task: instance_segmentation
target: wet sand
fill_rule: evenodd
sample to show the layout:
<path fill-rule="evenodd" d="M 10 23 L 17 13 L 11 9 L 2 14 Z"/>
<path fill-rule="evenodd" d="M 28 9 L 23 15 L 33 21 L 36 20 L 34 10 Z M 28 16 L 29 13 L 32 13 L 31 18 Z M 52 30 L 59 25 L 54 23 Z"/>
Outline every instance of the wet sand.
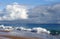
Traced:
<path fill-rule="evenodd" d="M 18 36 L 10 35 L 8 33 L 11 31 L 4 31 L 0 30 L 0 32 L 5 32 L 3 33 L 1 33 L 0 35 L 0 39 L 43 39 L 41 38 L 34 37 L 30 37 L 24 36 L 26 37 L 22 36 Z M 6 33 L 7 34 L 3 34 L 5 33 Z"/>
<path fill-rule="evenodd" d="M 0 35 L 0 37 L 2 37 L 10 39 L 42 39 L 40 38 L 36 38 L 24 37 L 20 37 L 14 36 L 4 35 Z M 0 39 L 4 39 L 2 38 L 0 38 Z"/>

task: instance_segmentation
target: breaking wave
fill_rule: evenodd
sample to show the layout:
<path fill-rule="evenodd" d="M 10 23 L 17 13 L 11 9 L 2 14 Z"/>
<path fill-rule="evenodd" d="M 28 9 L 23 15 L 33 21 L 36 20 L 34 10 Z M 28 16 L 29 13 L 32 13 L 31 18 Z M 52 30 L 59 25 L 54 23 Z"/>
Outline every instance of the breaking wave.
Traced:
<path fill-rule="evenodd" d="M 52 30 L 48 30 L 44 28 L 40 27 L 28 28 L 22 27 L 18 27 L 8 26 L 0 25 L 0 31 L 4 31 L 8 32 L 13 31 L 23 31 L 35 33 L 40 34 L 48 34 L 55 35 L 59 35 L 60 33 L 60 31 Z"/>
<path fill-rule="evenodd" d="M 30 28 L 29 30 L 29 28 L 21 27 L 16 27 L 8 26 L 0 25 L 0 31 L 15 31 L 13 30 L 22 31 L 26 31 L 36 33 L 40 34 L 38 33 L 43 33 L 50 34 L 50 30 L 49 32 L 47 29 L 39 27 Z"/>
<path fill-rule="evenodd" d="M 60 35 L 58 35 L 59 34 L 58 31 L 55 31 L 55 30 L 47 30 L 47 29 L 41 27 L 34 27 L 34 28 L 25 28 L 25 27 L 13 27 L 13 26 L 4 26 L 4 25 L 0 25 L 0 34 L 2 34 L 2 35 L 12 35 L 12 36 L 24 36 L 24 37 L 27 36 L 27 37 L 38 37 L 38 38 L 43 38 L 43 39 L 53 39 L 54 38 L 54 39 L 60 39 Z M 58 35 L 58 36 L 55 36 L 55 35 Z M 1 31 L 3 31 L 1 32 Z M 52 34 L 52 35 L 51 35 Z M 53 35 L 54 35 L 54 36 Z"/>

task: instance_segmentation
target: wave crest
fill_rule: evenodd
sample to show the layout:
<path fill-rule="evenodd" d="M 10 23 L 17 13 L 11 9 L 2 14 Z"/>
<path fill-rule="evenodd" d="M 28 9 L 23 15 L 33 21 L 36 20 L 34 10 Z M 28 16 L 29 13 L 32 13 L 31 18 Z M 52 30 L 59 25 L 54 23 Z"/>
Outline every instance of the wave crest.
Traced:
<path fill-rule="evenodd" d="M 16 30 L 21 31 L 25 31 L 37 33 L 40 34 L 38 33 L 43 33 L 50 34 L 50 30 L 49 32 L 47 29 L 39 27 L 33 28 L 32 29 L 21 27 L 16 27 L 8 26 L 0 25 L 0 30 L 7 31 L 11 31 Z"/>

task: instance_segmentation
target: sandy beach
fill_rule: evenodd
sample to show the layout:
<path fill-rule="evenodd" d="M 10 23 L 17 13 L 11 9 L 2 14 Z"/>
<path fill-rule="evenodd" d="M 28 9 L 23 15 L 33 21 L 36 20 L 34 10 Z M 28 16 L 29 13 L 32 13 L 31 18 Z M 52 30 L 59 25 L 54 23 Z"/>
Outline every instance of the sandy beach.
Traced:
<path fill-rule="evenodd" d="M 0 39 L 40 39 L 42 38 L 36 38 L 24 37 L 20 37 L 14 36 L 4 35 L 0 35 Z M 2 37 L 3 38 L 1 38 L 1 37 Z"/>

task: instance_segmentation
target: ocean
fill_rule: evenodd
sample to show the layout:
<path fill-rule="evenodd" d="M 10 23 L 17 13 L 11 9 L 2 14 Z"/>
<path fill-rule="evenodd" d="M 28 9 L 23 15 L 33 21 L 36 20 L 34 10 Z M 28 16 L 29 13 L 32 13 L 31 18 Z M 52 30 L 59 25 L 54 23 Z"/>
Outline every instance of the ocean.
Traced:
<path fill-rule="evenodd" d="M 45 28 L 49 30 L 55 30 L 60 31 L 60 24 L 0 24 L 1 25 L 8 26 L 19 27 L 24 27 L 29 28 L 40 27 Z"/>
<path fill-rule="evenodd" d="M 60 31 L 60 24 L 0 24 L 0 25 L 3 25 L 3 26 L 12 26 L 12 27 L 24 27 L 24 28 L 20 28 L 23 29 L 22 31 L 13 31 L 9 33 L 5 33 L 3 32 L 5 35 L 8 34 L 8 35 L 14 35 L 15 36 L 16 35 L 16 36 L 28 36 L 28 37 L 38 37 L 38 38 L 44 38 L 44 39 L 60 39 L 60 34 L 59 35 L 51 35 L 49 33 L 47 34 L 47 31 L 46 30 L 51 31 L 51 30 Z M 33 28 L 33 29 L 38 29 L 39 33 L 34 33 L 35 31 L 31 32 L 29 31 L 29 32 L 25 30 L 24 30 L 25 27 L 26 29 L 32 29 Z M 43 31 L 40 31 L 40 29 Z M 0 32 L 0 34 L 3 34 Z M 42 34 L 41 32 L 43 32 Z M 45 30 L 45 31 L 44 30 Z M 26 31 L 26 32 L 25 31 Z M 45 31 L 46 31 L 46 32 Z M 55 32 L 54 32 L 55 33 Z"/>

